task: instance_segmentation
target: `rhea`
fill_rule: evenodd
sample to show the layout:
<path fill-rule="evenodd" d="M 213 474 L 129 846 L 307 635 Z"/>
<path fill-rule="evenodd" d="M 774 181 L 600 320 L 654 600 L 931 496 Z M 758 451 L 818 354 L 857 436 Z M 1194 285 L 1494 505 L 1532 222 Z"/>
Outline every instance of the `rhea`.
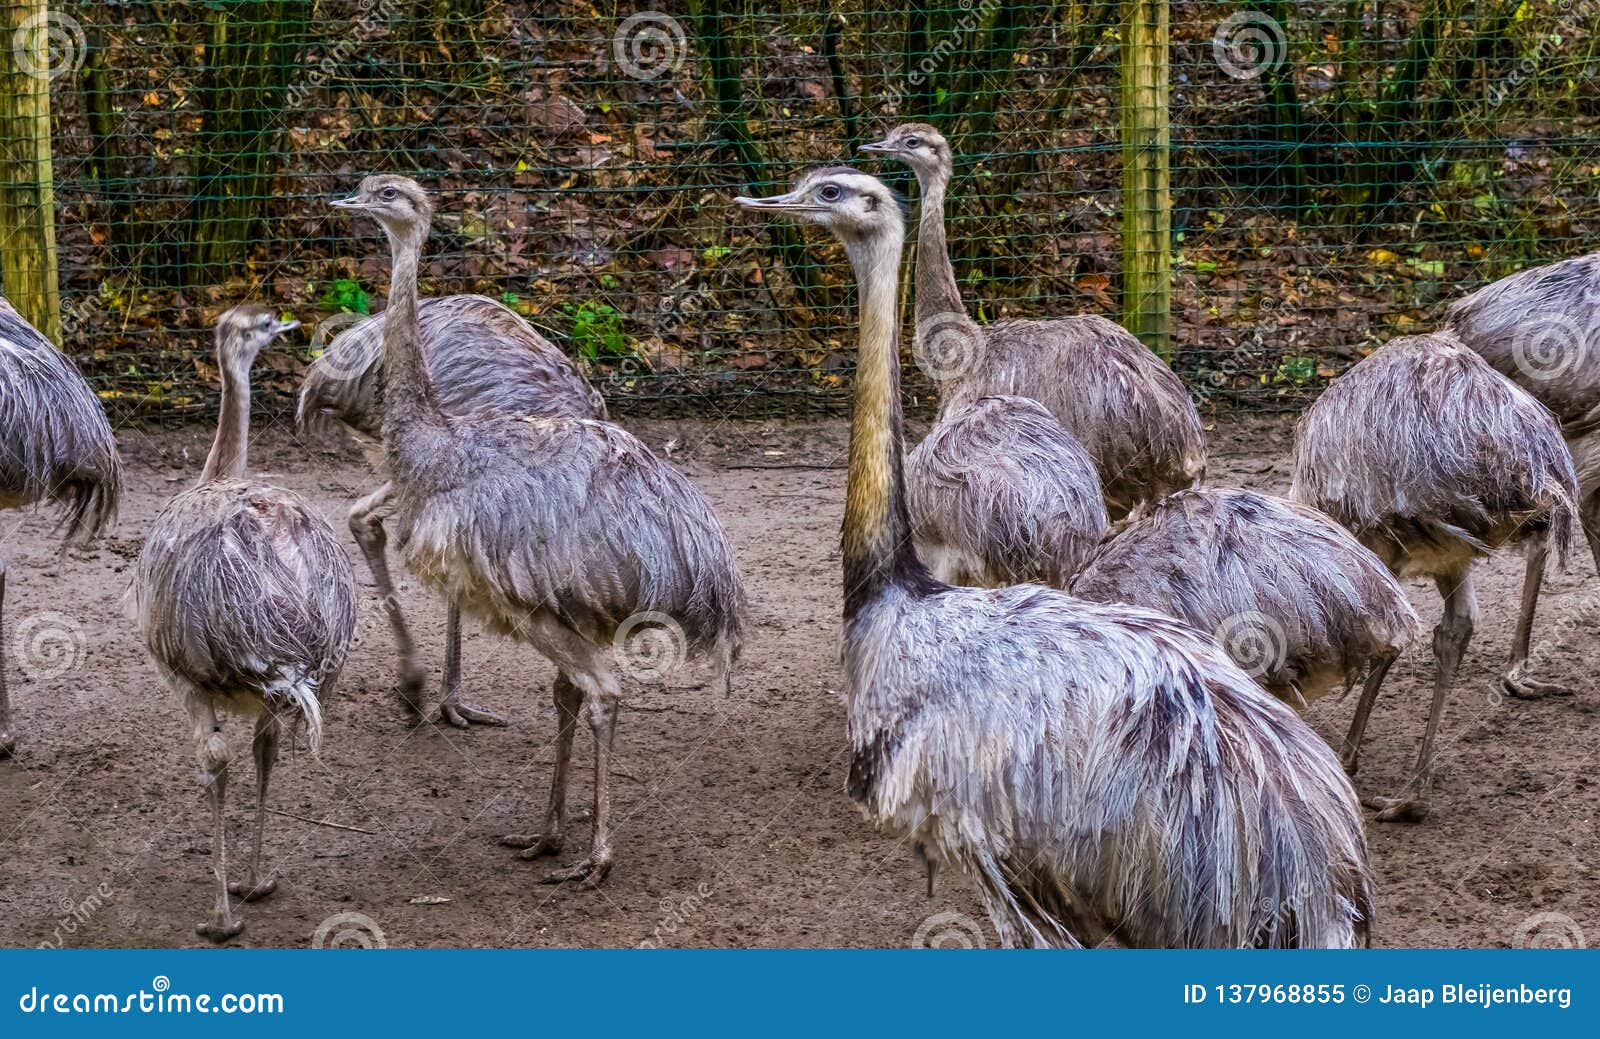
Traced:
<path fill-rule="evenodd" d="M 101 537 L 113 525 L 122 491 L 122 468 L 111 427 L 98 397 L 72 363 L 0 296 L 0 511 L 48 502 L 64 509 L 62 549 Z M 0 759 L 13 755 L 16 744 L 5 673 L 4 638 L 0 635 Z M 0 556 L 0 609 L 4 603 L 7 564 Z"/>
<path fill-rule="evenodd" d="M 621 428 L 598 420 L 560 416 L 513 416 L 487 411 L 453 414 L 444 408 L 425 364 L 418 314 L 417 271 L 433 210 L 422 187 L 403 176 L 366 177 L 357 194 L 334 205 L 374 217 L 384 230 L 392 253 L 391 291 L 383 335 L 385 456 L 396 502 L 399 552 L 410 570 L 492 630 L 533 646 L 558 668 L 553 690 L 559 721 L 551 795 L 542 832 L 504 838 L 527 858 L 558 853 L 564 843 L 566 776 L 574 728 L 581 716 L 595 741 L 593 836 L 588 857 L 543 879 L 599 885 L 613 866 L 609 773 L 621 691 L 619 655 L 642 625 L 664 626 L 674 647 L 713 658 L 728 679 L 739 648 L 744 593 L 726 533 L 707 501 L 690 482 Z"/>
<path fill-rule="evenodd" d="M 1447 319 L 1449 330 L 1493 368 L 1516 383 L 1555 414 L 1573 460 L 1578 489 L 1577 515 L 1596 565 L 1600 570 L 1600 252 L 1519 272 L 1483 288 L 1450 305 Z M 1527 554 L 1523 598 L 1504 684 L 1507 693 L 1524 699 L 1572 692 L 1569 688 L 1527 675 L 1532 625 L 1547 555 L 1543 543 L 1534 543 Z"/>
<path fill-rule="evenodd" d="M 605 402 L 565 355 L 502 303 L 479 295 L 455 295 L 419 301 L 417 317 L 424 360 L 440 408 L 452 414 L 489 410 L 501 414 L 606 419 Z M 375 472 L 384 472 L 382 425 L 384 411 L 383 336 L 387 315 L 380 314 L 344 329 L 309 366 L 300 394 L 297 419 L 303 429 L 329 420 L 353 435 Z M 393 486 L 387 480 L 352 506 L 348 523 L 374 578 L 396 641 L 401 698 L 418 718 L 424 713 L 422 681 L 412 640 L 388 570 L 385 522 L 396 506 Z M 460 701 L 461 639 L 459 606 L 449 604 L 439 717 L 456 727 L 505 724 L 499 714 Z"/>
<path fill-rule="evenodd" d="M 1185 490 L 1141 506 L 1090 558 L 1069 588 L 1073 595 L 1094 601 L 1128 603 L 1166 612 L 1202 631 L 1213 633 L 1223 648 L 1273 695 L 1301 711 L 1332 690 L 1364 678 L 1363 690 L 1341 757 L 1347 774 L 1356 773 L 1361 739 L 1380 686 L 1397 656 L 1416 636 L 1419 622 L 1400 585 L 1378 558 L 1329 517 L 1303 505 L 1246 489 Z"/>
<path fill-rule="evenodd" d="M 1132 607 L 1091 604 L 1046 587 L 953 588 L 934 580 L 914 551 L 903 482 L 896 297 L 904 224 L 892 193 L 877 179 L 843 167 L 812 171 L 790 193 L 740 204 L 823 225 L 842 242 L 859 285 L 861 326 L 843 528 L 844 662 L 850 747 L 849 791 L 875 823 L 916 843 L 931 863 L 957 866 L 973 876 L 1003 944 L 1094 945 L 1107 938 L 1132 946 L 1354 946 L 1367 934 L 1373 905 L 1364 834 L 1355 795 L 1331 750 L 1292 711 L 1259 688 L 1210 638 L 1160 614 Z"/>
<path fill-rule="evenodd" d="M 1039 400 L 1095 459 L 1109 517 L 1117 521 L 1141 501 L 1194 485 L 1204 476 L 1205 450 L 1199 416 L 1184 386 L 1170 368 L 1120 325 L 1096 315 L 1076 315 L 1054 320 L 1006 320 L 978 327 L 965 311 L 948 250 L 944 209 L 954 159 L 948 141 L 929 125 L 912 123 L 896 127 L 883 140 L 862 146 L 862 152 L 892 157 L 908 165 L 916 175 L 920 193 L 915 272 L 915 354 L 938 384 L 941 416 L 984 395 L 1011 394 Z"/>
<path fill-rule="evenodd" d="M 223 313 L 216 326 L 216 355 L 223 385 L 217 432 L 197 485 L 173 497 L 154 521 L 138 560 L 132 588 L 134 607 L 145 645 L 167 685 L 182 695 L 192 724 L 194 748 L 213 817 L 212 867 L 217 883 L 214 909 L 196 932 L 220 944 L 243 931 L 244 920 L 234 913 L 229 894 L 251 902 L 273 893 L 278 882 L 262 870 L 262 845 L 269 783 L 283 734 L 304 725 L 312 754 L 319 754 L 323 736 L 323 702 L 331 692 L 345 661 L 355 621 L 355 584 L 349 560 L 326 521 L 296 494 L 249 477 L 247 466 L 251 366 L 260 351 L 299 323 L 279 320 L 268 307 L 246 304 Z M 226 714 L 254 718 L 252 749 L 256 773 L 256 807 L 253 848 L 243 880 L 229 882 L 223 809 L 232 753 L 221 724 Z"/>
<path fill-rule="evenodd" d="M 1550 545 L 1564 552 L 1571 531 L 1577 488 L 1572 461 L 1551 413 L 1447 332 L 1395 338 L 1338 378 L 1302 416 L 1295 436 L 1293 498 L 1328 514 L 1347 528 L 1399 577 L 1431 577 L 1445 605 L 1432 639 L 1436 666 L 1432 703 L 1413 778 L 1399 797 L 1369 799 L 1380 821 L 1418 821 L 1430 813 L 1437 735 L 1443 710 L 1474 628 L 1477 610 L 1472 571 L 1474 563 L 1502 546 L 1523 545 L 1532 556 L 1542 556 Z M 1523 681 L 1527 631 L 1519 626 L 1520 658 L 1513 660 L 1507 682 Z M 1531 596 L 1524 597 L 1524 625 L 1531 616 Z"/>

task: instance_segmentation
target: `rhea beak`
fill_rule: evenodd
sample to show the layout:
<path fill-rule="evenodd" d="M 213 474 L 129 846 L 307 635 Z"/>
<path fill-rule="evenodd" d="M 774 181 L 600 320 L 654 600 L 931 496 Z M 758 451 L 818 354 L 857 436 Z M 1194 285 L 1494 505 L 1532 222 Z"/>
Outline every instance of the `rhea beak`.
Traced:
<path fill-rule="evenodd" d="M 275 330 L 274 335 L 282 335 L 299 328 L 301 324 L 297 319 L 291 319 L 290 320 L 278 322 Z"/>
<path fill-rule="evenodd" d="M 370 203 L 363 194 L 349 197 L 331 200 L 330 205 L 335 208 L 350 209 L 364 209 L 370 207 Z"/>
<path fill-rule="evenodd" d="M 876 155 L 900 154 L 901 149 L 893 144 L 888 138 L 881 141 L 864 144 L 858 147 L 858 152 Z"/>
<path fill-rule="evenodd" d="M 734 197 L 735 203 L 746 209 L 787 212 L 819 212 L 824 208 L 807 203 L 799 191 L 793 191 L 786 194 L 764 198 L 754 198 L 743 196 Z"/>

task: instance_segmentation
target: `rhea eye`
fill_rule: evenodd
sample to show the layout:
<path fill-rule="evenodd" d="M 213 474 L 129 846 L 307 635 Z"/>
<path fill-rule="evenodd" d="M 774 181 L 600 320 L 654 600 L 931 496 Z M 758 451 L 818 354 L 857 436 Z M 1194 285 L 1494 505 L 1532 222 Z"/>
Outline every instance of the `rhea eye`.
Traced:
<path fill-rule="evenodd" d="M 830 202 L 838 201 L 842 197 L 843 191 L 836 185 L 829 184 L 824 186 L 819 190 L 818 195 L 823 201 Z"/>
<path fill-rule="evenodd" d="M 909 149 L 915 149 L 921 147 L 922 143 L 923 143 L 919 137 L 910 137 L 904 140 L 904 146 Z"/>
<path fill-rule="evenodd" d="M 396 188 L 392 187 L 386 187 L 381 193 L 381 197 L 386 200 L 393 200 L 398 196 L 398 192 Z"/>

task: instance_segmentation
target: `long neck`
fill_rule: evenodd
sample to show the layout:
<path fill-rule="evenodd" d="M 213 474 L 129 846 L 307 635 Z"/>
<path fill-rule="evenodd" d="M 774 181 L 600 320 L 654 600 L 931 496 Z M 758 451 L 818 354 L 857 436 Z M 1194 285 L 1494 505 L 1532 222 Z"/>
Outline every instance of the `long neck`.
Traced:
<path fill-rule="evenodd" d="M 873 239 L 846 243 L 859 285 L 861 330 L 850 441 L 842 550 L 846 617 L 852 617 L 890 585 L 927 582 L 927 574 L 915 556 L 904 490 L 902 420 L 899 378 L 897 285 L 903 233 L 897 224 Z"/>
<path fill-rule="evenodd" d="M 200 479 L 201 484 L 224 479 L 237 479 L 245 476 L 250 415 L 250 385 L 249 360 L 229 357 L 226 351 L 218 349 L 218 359 L 222 382 L 221 402 L 217 430 Z"/>
<path fill-rule="evenodd" d="M 418 270 L 423 244 L 428 234 L 424 224 L 404 234 L 390 232 L 389 239 L 392 255 L 391 284 L 384 325 L 384 389 L 386 405 L 384 427 L 386 440 L 417 425 L 444 425 L 444 419 L 435 399 L 423 357 L 418 314 Z"/>
<path fill-rule="evenodd" d="M 919 175 L 920 200 L 915 279 L 915 319 L 918 330 L 931 327 L 929 323 L 942 315 L 965 313 L 948 248 L 945 219 L 945 200 L 949 177 L 947 172 L 939 170 Z"/>

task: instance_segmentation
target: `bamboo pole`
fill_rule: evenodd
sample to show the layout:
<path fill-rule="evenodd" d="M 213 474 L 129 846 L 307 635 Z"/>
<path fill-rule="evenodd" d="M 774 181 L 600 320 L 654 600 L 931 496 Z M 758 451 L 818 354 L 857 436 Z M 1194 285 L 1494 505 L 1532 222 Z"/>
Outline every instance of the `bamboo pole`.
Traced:
<path fill-rule="evenodd" d="M 1124 325 L 1163 358 L 1172 359 L 1171 290 L 1170 130 L 1168 111 L 1169 75 L 1169 0 L 1123 0 L 1121 67 L 1121 116 L 1123 163 L 1123 263 L 1122 310 Z"/>
<path fill-rule="evenodd" d="M 5 13 L 0 28 L 0 272 L 7 297 L 20 314 L 52 341 L 61 342 L 51 145 L 50 80 L 62 56 L 49 52 L 48 35 L 50 13 L 45 0 L 0 0 Z"/>

